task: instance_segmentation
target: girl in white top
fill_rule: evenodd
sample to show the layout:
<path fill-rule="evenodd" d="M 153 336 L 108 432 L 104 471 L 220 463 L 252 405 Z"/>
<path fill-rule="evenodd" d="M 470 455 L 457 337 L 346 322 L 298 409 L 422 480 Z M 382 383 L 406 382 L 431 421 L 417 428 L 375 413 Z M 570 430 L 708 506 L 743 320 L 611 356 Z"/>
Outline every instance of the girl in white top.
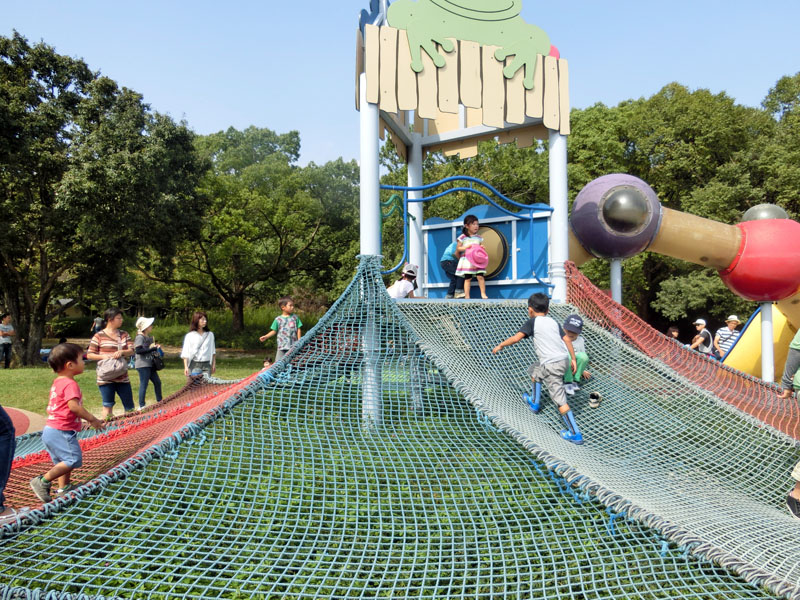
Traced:
<path fill-rule="evenodd" d="M 402 278 L 387 288 L 387 293 L 393 298 L 414 298 L 413 289 L 414 291 L 414 284 L 417 274 L 417 266 L 407 263 L 404 267 L 402 273 Z"/>
<path fill-rule="evenodd" d="M 216 354 L 214 333 L 207 329 L 207 316 L 203 311 L 198 311 L 193 314 L 189 331 L 184 338 L 181 356 L 184 363 L 184 373 L 188 377 L 206 373 L 210 375 L 216 372 Z"/>

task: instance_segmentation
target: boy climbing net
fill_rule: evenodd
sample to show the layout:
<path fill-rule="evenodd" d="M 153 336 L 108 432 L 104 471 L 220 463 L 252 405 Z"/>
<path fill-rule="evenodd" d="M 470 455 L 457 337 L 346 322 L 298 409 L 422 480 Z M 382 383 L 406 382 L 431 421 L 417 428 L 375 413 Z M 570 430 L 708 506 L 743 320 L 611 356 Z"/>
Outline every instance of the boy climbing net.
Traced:
<path fill-rule="evenodd" d="M 574 415 L 567 402 L 563 378 L 568 367 L 574 375 L 577 369 L 576 359 L 571 340 L 557 322 L 547 315 L 549 308 L 549 298 L 543 293 L 534 293 L 529 297 L 528 304 L 529 319 L 516 334 L 508 338 L 491 350 L 495 354 L 505 347 L 515 344 L 527 337 L 532 337 L 539 362 L 531 365 L 528 372 L 533 382 L 533 395 L 526 394 L 522 395 L 535 415 L 541 411 L 541 381 L 545 383 L 552 399 L 558 406 L 559 412 L 566 427 L 561 433 L 561 438 L 578 445 L 584 444 L 584 440 L 576 422 Z"/>

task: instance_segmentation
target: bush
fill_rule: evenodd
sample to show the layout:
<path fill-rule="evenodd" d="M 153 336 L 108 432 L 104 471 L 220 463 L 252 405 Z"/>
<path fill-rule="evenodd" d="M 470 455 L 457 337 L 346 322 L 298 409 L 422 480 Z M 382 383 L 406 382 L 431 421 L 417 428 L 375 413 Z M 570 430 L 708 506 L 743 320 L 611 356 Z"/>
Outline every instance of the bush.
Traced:
<path fill-rule="evenodd" d="M 245 308 L 245 331 L 234 335 L 232 328 L 232 314 L 226 310 L 207 310 L 210 329 L 215 333 L 216 347 L 252 350 L 258 350 L 275 347 L 275 338 L 264 344 L 257 339 L 268 331 L 271 324 L 280 311 L 277 305 Z M 175 346 L 181 346 L 189 325 L 187 317 L 174 315 L 163 319 L 156 319 L 154 326 L 154 337 L 158 343 Z M 70 318 L 59 317 L 48 322 L 47 337 L 89 338 L 93 317 Z M 304 333 L 314 326 L 326 311 L 324 306 L 314 304 L 316 310 L 312 312 L 296 311 L 302 322 Z M 136 315 L 125 315 L 123 329 L 134 337 Z"/>
<path fill-rule="evenodd" d="M 245 331 L 234 335 L 232 328 L 232 316 L 229 310 L 221 311 L 217 310 L 207 311 L 209 322 L 209 327 L 215 334 L 216 346 L 220 348 L 231 348 L 253 350 L 260 350 L 266 347 L 274 347 L 275 339 L 273 338 L 265 344 L 257 339 L 267 332 L 275 317 L 280 314 L 280 310 L 276 307 L 249 307 L 245 309 Z M 154 336 L 159 343 L 177 346 L 182 345 L 183 339 L 188 330 L 188 319 L 176 317 L 169 317 L 154 324 Z M 303 323 L 303 333 L 307 332 L 326 313 L 324 309 L 314 313 L 296 312 Z"/>

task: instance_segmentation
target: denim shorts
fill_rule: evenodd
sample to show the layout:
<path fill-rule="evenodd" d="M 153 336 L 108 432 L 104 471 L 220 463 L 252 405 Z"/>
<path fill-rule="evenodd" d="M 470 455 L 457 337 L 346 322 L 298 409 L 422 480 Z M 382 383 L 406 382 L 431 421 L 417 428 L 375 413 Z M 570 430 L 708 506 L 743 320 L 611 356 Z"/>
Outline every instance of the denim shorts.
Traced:
<path fill-rule="evenodd" d="M 54 464 L 57 464 L 62 462 L 73 469 L 82 466 L 82 452 L 77 437 L 77 432 L 68 430 L 60 430 L 47 426 L 43 429 L 42 436 L 42 440 Z"/>

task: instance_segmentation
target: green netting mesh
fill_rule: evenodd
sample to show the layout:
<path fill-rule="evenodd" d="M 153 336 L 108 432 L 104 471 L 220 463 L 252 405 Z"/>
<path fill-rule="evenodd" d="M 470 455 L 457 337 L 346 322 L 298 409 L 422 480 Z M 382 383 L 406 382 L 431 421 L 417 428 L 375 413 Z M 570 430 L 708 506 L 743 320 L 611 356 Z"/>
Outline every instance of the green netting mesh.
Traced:
<path fill-rule="evenodd" d="M 0 546 L 0 598 L 87 596 L 185 598 L 771 598 L 781 594 L 798 596 L 796 543 L 800 528 L 780 509 L 795 451 L 792 440 L 731 409 L 662 366 L 627 348 L 613 334 L 587 324 L 586 335 L 595 377 L 571 402 L 588 443 L 580 449 L 562 440 L 553 406 L 534 416 L 520 401 L 533 344 L 522 343 L 493 358 L 486 350 L 517 329 L 526 316 L 523 302 L 393 302 L 384 294 L 377 258 L 366 258 L 350 288 L 289 358 L 239 391 L 238 400 L 186 440 L 135 464 L 122 479 L 101 482 L 96 492 L 24 529 L 5 530 Z M 585 406 L 589 390 L 601 390 L 605 399 L 598 410 Z M 570 309 L 559 305 L 553 311 L 560 319 Z"/>

